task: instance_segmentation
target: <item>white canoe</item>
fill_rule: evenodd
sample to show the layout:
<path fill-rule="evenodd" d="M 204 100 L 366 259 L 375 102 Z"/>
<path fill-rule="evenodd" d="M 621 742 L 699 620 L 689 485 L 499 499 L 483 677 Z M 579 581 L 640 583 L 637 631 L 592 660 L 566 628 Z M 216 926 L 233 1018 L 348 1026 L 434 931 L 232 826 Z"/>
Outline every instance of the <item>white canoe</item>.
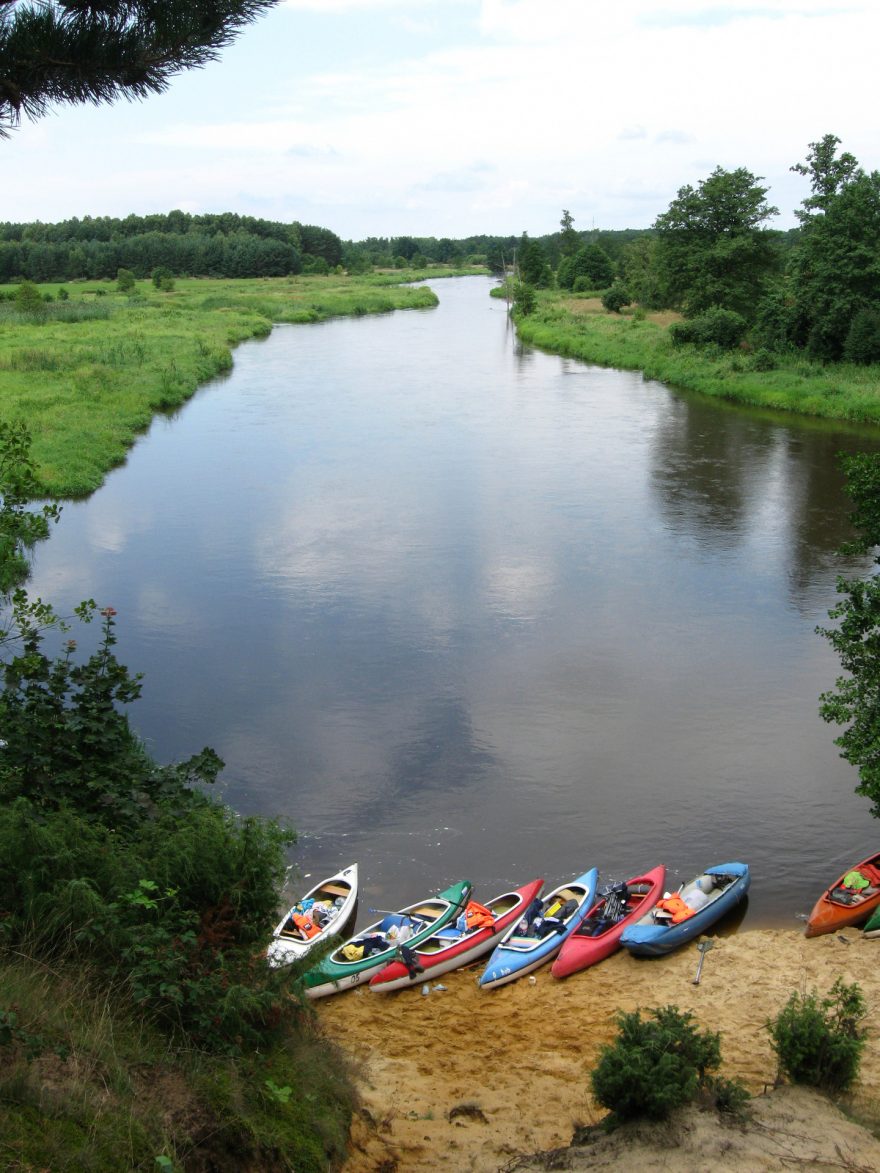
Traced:
<path fill-rule="evenodd" d="M 273 932 L 273 940 L 266 955 L 271 966 L 278 967 L 289 964 L 300 959 L 316 946 L 341 933 L 347 928 L 355 911 L 358 891 L 358 864 L 353 864 L 313 887 L 293 906 L 289 909 Z M 293 916 L 305 902 L 311 901 L 324 907 L 328 914 L 327 922 L 316 935 L 306 939 L 294 923 Z"/>

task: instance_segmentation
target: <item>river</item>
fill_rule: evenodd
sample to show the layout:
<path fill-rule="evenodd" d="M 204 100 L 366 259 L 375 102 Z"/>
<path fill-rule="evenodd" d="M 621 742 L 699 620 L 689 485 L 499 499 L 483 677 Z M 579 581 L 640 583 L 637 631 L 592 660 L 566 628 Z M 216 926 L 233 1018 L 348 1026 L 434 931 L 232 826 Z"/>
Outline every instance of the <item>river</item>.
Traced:
<path fill-rule="evenodd" d="M 815 632 L 833 603 L 848 510 L 836 454 L 879 446 L 876 433 L 719 405 L 625 372 L 595 367 L 520 347 L 486 278 L 436 281 L 439 308 L 273 329 L 270 337 L 238 347 L 232 373 L 207 385 L 176 415 L 159 419 L 89 501 L 65 504 L 60 525 L 36 553 L 31 588 L 64 609 L 89 596 L 119 611 L 119 656 L 146 679 L 131 720 L 160 762 L 212 745 L 227 763 L 219 791 L 238 811 L 287 817 L 301 834 L 292 861 L 315 879 L 355 860 L 361 865 L 362 908 L 399 906 L 466 875 L 484 899 L 540 874 L 552 886 L 594 865 L 617 880 L 665 862 L 673 885 L 711 864 L 742 858 L 753 868 L 747 923 L 792 925 L 844 866 L 876 848 L 877 831 L 817 706 L 839 671 L 834 653 Z"/>

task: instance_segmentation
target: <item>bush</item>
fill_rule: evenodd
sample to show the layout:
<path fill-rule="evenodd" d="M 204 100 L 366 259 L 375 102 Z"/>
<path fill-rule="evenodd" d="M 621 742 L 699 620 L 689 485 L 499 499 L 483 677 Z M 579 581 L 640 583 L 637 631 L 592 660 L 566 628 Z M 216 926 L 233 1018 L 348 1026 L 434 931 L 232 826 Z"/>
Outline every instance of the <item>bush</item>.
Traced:
<path fill-rule="evenodd" d="M 170 269 L 165 266 L 155 266 L 151 273 L 151 279 L 154 286 L 158 291 L 169 292 L 174 290 L 174 282 L 173 275 Z"/>
<path fill-rule="evenodd" d="M 134 290 L 136 281 L 134 273 L 130 270 L 125 268 L 119 268 L 117 271 L 117 288 L 119 292 L 129 293 Z"/>
<path fill-rule="evenodd" d="M 856 1078 L 865 1044 L 866 1032 L 860 1025 L 867 1012 L 861 989 L 857 984 L 847 985 L 838 977 L 826 998 L 820 1000 L 816 991 L 802 995 L 795 990 L 781 1012 L 767 1024 L 781 1071 L 793 1082 L 815 1087 L 831 1093 L 845 1091 Z"/>
<path fill-rule="evenodd" d="M 740 1080 L 715 1077 L 708 1081 L 708 1088 L 717 1110 L 721 1113 L 740 1121 L 747 1119 L 749 1115 L 749 1110 L 747 1106 L 751 1098 L 747 1089 Z"/>
<path fill-rule="evenodd" d="M 754 352 L 751 361 L 751 369 L 758 372 L 764 372 L 776 369 L 777 365 L 777 361 L 772 351 L 765 347 L 761 347 Z"/>
<path fill-rule="evenodd" d="M 605 309 L 614 313 L 619 313 L 624 306 L 631 304 L 632 299 L 627 289 L 618 283 L 609 288 L 602 297 L 602 303 Z"/>
<path fill-rule="evenodd" d="M 523 282 L 517 282 L 514 286 L 513 294 L 514 300 L 514 311 L 521 316 L 527 316 L 534 312 L 536 304 L 536 294 L 534 289 L 529 285 Z"/>
<path fill-rule="evenodd" d="M 223 764 L 210 748 L 181 763 L 162 767 L 152 760 L 120 708 L 139 697 L 141 681 L 116 660 L 114 609 L 102 609 L 102 636 L 95 652 L 78 663 L 75 640 L 64 641 L 62 655 L 50 659 L 44 649 L 45 630 L 57 624 L 49 607 L 17 590 L 2 643 L 5 658 L 0 659 L 0 724 L 4 739 L 0 768 L 0 938 L 9 949 L 31 948 L 44 961 L 77 954 L 107 988 L 124 987 L 138 1006 L 172 1032 L 181 1031 L 199 1047 L 230 1052 L 259 1047 L 278 1025 L 298 1012 L 260 955 L 274 922 L 286 848 L 296 837 L 276 821 L 240 817 L 204 792 Z M 48 521 L 14 510 L 15 496 L 0 515 L 0 554 L 14 586 L 15 556 L 31 536 L 43 537 Z M 26 435 L 4 424 L 0 431 L 10 463 L 25 461 Z M 20 494 L 26 465 L 15 481 L 8 470 L 0 483 Z M 80 619 L 89 620 L 96 609 L 91 601 L 76 609 Z"/>
<path fill-rule="evenodd" d="M 41 315 L 45 309 L 43 299 L 37 286 L 33 282 L 25 280 L 21 282 L 15 294 L 15 302 L 18 312 L 29 315 Z"/>
<path fill-rule="evenodd" d="M 708 1073 L 720 1065 L 720 1035 L 712 1032 L 700 1032 L 694 1024 L 692 1014 L 668 1006 L 647 1011 L 649 1017 L 643 1020 L 640 1011 L 618 1014 L 619 1037 L 601 1051 L 598 1065 L 590 1075 L 595 1098 L 620 1121 L 642 1117 L 655 1120 L 665 1119 L 674 1108 L 694 1099 L 701 1088 L 706 1086 Z"/>
<path fill-rule="evenodd" d="M 856 314 L 851 323 L 843 348 L 843 360 L 859 364 L 868 364 L 880 362 L 880 309 L 873 307 L 863 309 Z"/>
<path fill-rule="evenodd" d="M 673 324 L 670 329 L 673 344 L 677 346 L 688 344 L 697 346 L 716 345 L 725 350 L 734 349 L 743 339 L 747 329 L 747 323 L 744 317 L 734 311 L 724 309 L 719 307 L 680 323 Z"/>

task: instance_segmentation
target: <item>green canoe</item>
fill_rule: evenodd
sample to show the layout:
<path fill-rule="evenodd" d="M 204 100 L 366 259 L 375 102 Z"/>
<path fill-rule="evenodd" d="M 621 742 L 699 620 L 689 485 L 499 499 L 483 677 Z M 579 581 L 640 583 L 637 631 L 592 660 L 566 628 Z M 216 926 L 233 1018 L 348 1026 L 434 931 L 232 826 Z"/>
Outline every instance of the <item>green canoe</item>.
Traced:
<path fill-rule="evenodd" d="M 880 937 L 880 907 L 878 907 L 863 927 L 863 935 Z"/>
<path fill-rule="evenodd" d="M 387 913 L 380 920 L 348 940 L 306 973 L 303 979 L 304 993 L 312 1000 L 352 988 L 366 981 L 393 959 L 399 943 L 397 939 L 402 934 L 408 946 L 415 946 L 458 916 L 470 898 L 472 887 L 471 881 L 461 881 L 440 893 L 393 913 Z"/>

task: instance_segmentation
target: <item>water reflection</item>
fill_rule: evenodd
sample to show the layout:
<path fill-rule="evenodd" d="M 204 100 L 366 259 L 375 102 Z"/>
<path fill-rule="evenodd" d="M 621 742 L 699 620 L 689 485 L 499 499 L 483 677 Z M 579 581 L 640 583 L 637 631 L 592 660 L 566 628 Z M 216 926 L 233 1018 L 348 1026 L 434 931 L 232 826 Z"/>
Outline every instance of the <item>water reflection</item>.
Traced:
<path fill-rule="evenodd" d="M 868 852 L 865 808 L 817 713 L 817 695 L 833 682 L 838 666 L 813 629 L 831 606 L 847 509 L 835 453 L 877 442 L 851 430 L 786 421 L 680 395 L 635 374 L 596 368 L 519 347 L 484 279 L 443 281 L 437 310 L 275 330 L 269 339 L 239 348 L 231 375 L 207 387 L 172 421 L 160 420 L 92 500 L 66 507 L 60 529 L 37 557 L 33 589 L 64 607 L 89 594 L 121 612 L 120 651 L 147 679 L 134 722 L 162 761 L 212 743 L 227 762 L 224 793 L 237 808 L 288 816 L 303 833 L 297 859 L 305 871 L 326 872 L 358 859 L 369 904 L 399 903 L 467 875 L 484 893 L 543 873 L 552 884 L 593 864 L 619 879 L 664 861 L 680 880 L 734 856 L 748 859 L 755 875 L 748 920 L 794 917 L 847 861 Z"/>
<path fill-rule="evenodd" d="M 848 532 L 846 520 L 851 505 L 844 493 L 839 457 L 876 444 L 875 439 L 835 430 L 832 425 L 807 424 L 801 433 L 788 420 L 784 425 L 763 415 L 718 411 L 715 404 L 682 399 L 670 401 L 660 418 L 652 453 L 652 479 L 664 521 L 671 531 L 696 539 L 710 551 L 738 551 L 744 558 L 755 554 L 760 565 L 774 559 L 789 582 L 791 602 L 801 610 L 809 610 L 826 591 L 829 571 L 862 571 L 869 563 L 841 560 L 837 551 Z"/>

